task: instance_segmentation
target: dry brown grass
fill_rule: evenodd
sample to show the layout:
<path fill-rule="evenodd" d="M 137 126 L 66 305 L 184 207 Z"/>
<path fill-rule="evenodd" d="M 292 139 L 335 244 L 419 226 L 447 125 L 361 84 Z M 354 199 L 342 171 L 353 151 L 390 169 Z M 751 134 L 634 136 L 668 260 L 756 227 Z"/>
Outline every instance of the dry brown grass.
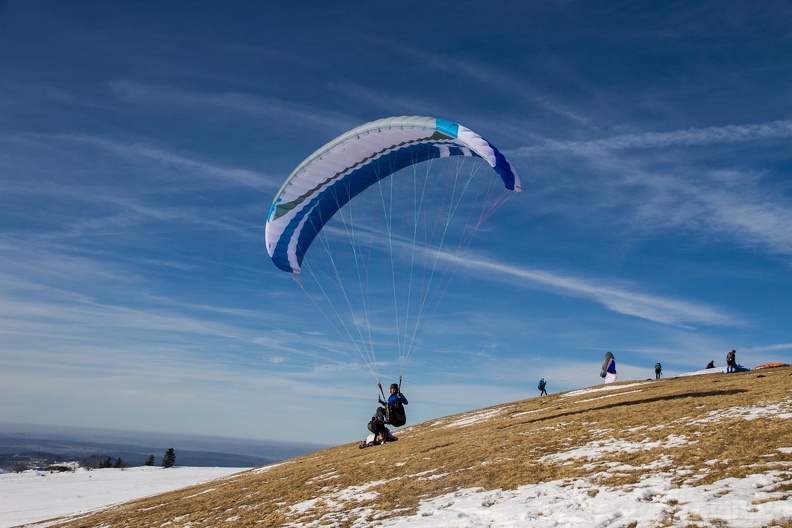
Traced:
<path fill-rule="evenodd" d="M 792 447 L 792 420 L 773 416 L 773 412 L 792 412 L 792 367 L 727 375 L 712 375 L 616 384 L 609 391 L 533 398 L 419 424 L 398 432 L 400 440 L 383 446 L 360 450 L 355 442 L 296 458 L 274 467 L 251 470 L 224 479 L 116 506 L 86 517 L 63 522 L 61 527 L 149 527 L 272 526 L 318 524 L 346 527 L 359 517 L 372 524 L 378 519 L 415 512 L 420 501 L 462 488 L 506 489 L 554 480 L 588 478 L 603 486 L 625 488 L 638 484 L 650 472 L 668 472 L 676 485 L 701 484 L 775 470 L 785 472 L 787 483 L 792 479 L 792 454 L 779 451 L 780 447 Z M 601 445 L 597 458 L 543 458 L 591 445 Z M 765 409 L 762 418 L 746 420 L 748 409 Z M 777 489 L 792 499 L 792 486 L 787 484 Z M 673 518 L 661 526 L 680 526 Z M 773 525 L 792 528 L 792 520 Z M 473 414 L 479 419 L 462 423 Z"/>

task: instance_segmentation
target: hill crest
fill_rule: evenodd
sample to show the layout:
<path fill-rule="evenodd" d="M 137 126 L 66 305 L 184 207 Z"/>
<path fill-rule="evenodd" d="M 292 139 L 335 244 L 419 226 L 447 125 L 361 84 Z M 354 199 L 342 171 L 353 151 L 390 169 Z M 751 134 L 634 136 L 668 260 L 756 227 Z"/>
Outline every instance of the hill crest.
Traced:
<path fill-rule="evenodd" d="M 409 426 L 398 432 L 399 441 L 361 450 L 356 443 L 338 446 L 196 486 L 127 503 L 57 525 L 70 527 L 159 526 L 183 527 L 236 526 L 538 526 L 774 526 L 792 528 L 792 367 L 752 372 L 621 383 L 513 402 Z"/>

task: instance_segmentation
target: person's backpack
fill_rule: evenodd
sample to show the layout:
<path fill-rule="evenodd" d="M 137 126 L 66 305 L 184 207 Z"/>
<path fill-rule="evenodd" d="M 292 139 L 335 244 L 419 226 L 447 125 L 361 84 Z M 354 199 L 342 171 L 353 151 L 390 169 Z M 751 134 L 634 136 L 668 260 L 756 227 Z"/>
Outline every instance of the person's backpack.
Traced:
<path fill-rule="evenodd" d="M 387 423 L 392 425 L 398 427 L 405 425 L 406 421 L 406 413 L 403 405 L 400 400 L 397 404 L 387 404 Z"/>
<path fill-rule="evenodd" d="M 539 382 L 538 388 L 541 392 L 542 391 L 545 389 L 546 384 L 543 379 L 542 381 Z"/>

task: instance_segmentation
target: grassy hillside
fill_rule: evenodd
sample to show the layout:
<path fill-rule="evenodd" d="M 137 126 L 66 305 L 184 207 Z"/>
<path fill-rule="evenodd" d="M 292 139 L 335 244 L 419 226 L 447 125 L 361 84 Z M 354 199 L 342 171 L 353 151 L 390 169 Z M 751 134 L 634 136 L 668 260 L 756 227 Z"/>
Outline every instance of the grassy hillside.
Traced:
<path fill-rule="evenodd" d="M 400 441 L 366 449 L 350 444 L 327 449 L 266 468 L 259 468 L 217 481 L 121 505 L 58 525 L 73 527 L 110 527 L 325 526 L 368 526 L 390 517 L 415 514 L 421 501 L 461 489 L 510 490 L 528 484 L 555 482 L 562 487 L 587 482 L 595 484 L 588 495 L 594 498 L 600 489 L 630 489 L 652 474 L 664 474 L 669 488 L 712 485 L 728 478 L 740 479 L 753 474 L 775 473 L 774 496 L 756 500 L 792 500 L 792 376 L 792 367 L 750 372 L 622 383 L 514 402 L 419 424 L 397 431 Z M 680 513 L 669 499 L 666 518 L 655 526 L 729 526 L 709 513 Z M 771 526 L 792 527 L 792 518 L 778 519 Z"/>

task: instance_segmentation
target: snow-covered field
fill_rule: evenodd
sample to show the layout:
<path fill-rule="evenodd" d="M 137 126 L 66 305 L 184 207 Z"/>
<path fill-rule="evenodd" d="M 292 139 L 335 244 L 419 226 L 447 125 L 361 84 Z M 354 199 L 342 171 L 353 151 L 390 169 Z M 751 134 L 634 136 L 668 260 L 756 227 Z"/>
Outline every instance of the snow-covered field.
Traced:
<path fill-rule="evenodd" d="M 654 464 L 643 467 L 646 477 L 640 484 L 619 489 L 600 486 L 593 482 L 598 478 L 553 481 L 535 485 L 521 486 L 514 490 L 461 489 L 451 493 L 423 500 L 416 515 L 381 520 L 376 526 L 387 528 L 477 528 L 481 527 L 538 528 L 585 528 L 598 527 L 621 528 L 671 526 L 727 526 L 733 528 L 771 527 L 774 520 L 789 520 L 792 516 L 792 501 L 786 500 L 790 472 L 783 470 L 762 474 L 750 475 L 742 479 L 729 478 L 707 485 L 679 487 L 672 482 L 681 473 L 666 460 L 659 460 Z M 372 494 L 369 487 L 383 482 L 373 480 L 369 485 L 355 486 L 291 506 L 291 513 L 296 514 L 315 507 L 318 500 L 329 510 L 334 511 L 333 505 L 353 503 Z M 617 441 L 608 446 L 598 445 L 545 457 L 547 463 L 560 463 L 571 458 L 593 461 L 600 457 L 603 449 L 626 450 L 637 449 L 628 442 Z M 352 508 L 344 516 L 356 528 L 371 526 L 368 519 L 376 518 L 376 511 Z M 283 525 L 289 528 L 317 528 L 326 525 L 319 521 L 308 523 L 299 521 Z M 443 473 L 428 473 L 420 478 L 442 478 Z M 612 471 L 636 469 L 613 466 Z M 781 450 L 787 453 L 792 452 L 791 447 Z M 724 463 L 719 460 L 712 460 L 711 464 Z"/>
<path fill-rule="evenodd" d="M 224 477 L 248 468 L 178 467 L 165 469 L 158 467 L 135 467 L 124 469 L 98 469 L 90 471 L 82 468 L 72 472 L 59 472 L 32 471 L 0 474 L 0 528 L 22 525 L 59 516 L 82 513 L 113 504 L 157 494 Z"/>
<path fill-rule="evenodd" d="M 784 480 L 780 472 L 726 480 L 709 485 L 676 488 L 670 483 L 674 474 L 659 461 L 656 468 L 646 468 L 646 478 L 639 486 L 617 490 L 601 488 L 588 480 L 551 482 L 520 487 L 513 491 L 465 489 L 423 501 L 417 515 L 383 520 L 382 526 L 391 528 L 412 527 L 435 528 L 493 526 L 544 528 L 624 527 L 637 521 L 639 526 L 656 526 L 667 520 L 671 509 L 675 519 L 717 518 L 726 526 L 749 528 L 768 525 L 774 519 L 792 518 L 792 502 L 778 499 L 784 493 L 777 488 Z M 5 528 L 62 516 L 85 513 L 98 508 L 227 476 L 244 469 L 179 467 L 169 469 L 138 467 L 122 470 L 114 469 L 53 473 L 30 471 L 19 474 L 0 474 L 0 527 Z M 325 503 L 358 499 L 366 493 L 365 485 L 321 497 Z M 578 450 L 573 457 L 596 459 L 598 449 Z M 351 511 L 350 518 L 364 518 L 361 512 Z M 310 504 L 296 504 L 292 509 L 309 508 Z"/>
<path fill-rule="evenodd" d="M 641 484 L 630 489 L 605 489 L 594 484 L 591 480 L 557 481 L 519 487 L 513 491 L 465 489 L 423 501 L 416 516 L 384 520 L 380 526 L 391 528 L 415 527 L 432 528 L 514 527 L 537 528 L 580 528 L 603 527 L 617 528 L 666 526 L 670 517 L 678 520 L 680 526 L 689 526 L 691 521 L 718 519 L 718 526 L 749 528 L 769 526 L 772 520 L 792 518 L 792 501 L 783 501 L 784 493 L 777 488 L 786 480 L 779 473 L 754 475 L 741 479 L 728 479 L 708 485 L 676 488 L 672 484 L 673 473 L 646 467 L 647 477 Z"/>

